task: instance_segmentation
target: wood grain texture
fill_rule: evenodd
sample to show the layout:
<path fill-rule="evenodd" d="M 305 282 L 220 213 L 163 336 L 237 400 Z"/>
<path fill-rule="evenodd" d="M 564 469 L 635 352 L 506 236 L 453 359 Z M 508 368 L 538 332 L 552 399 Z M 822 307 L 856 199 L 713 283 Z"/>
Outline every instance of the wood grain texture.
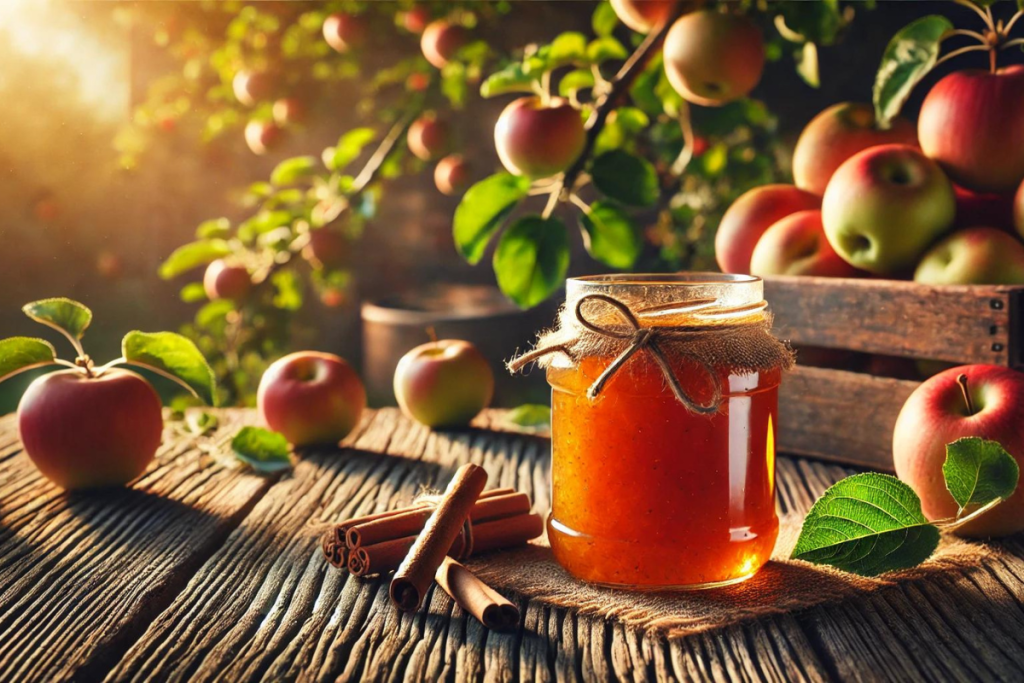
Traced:
<path fill-rule="evenodd" d="M 480 430 L 433 433 L 402 418 L 396 410 L 370 413 L 342 450 L 307 450 L 292 473 L 275 480 L 204 466 L 189 441 L 172 442 L 135 489 L 70 501 L 41 482 L 20 450 L 9 417 L 0 420 L 0 680 L 439 681 L 638 681 L 661 680 L 765 681 L 1014 679 L 1024 665 L 1024 543 L 1008 542 L 1013 555 L 981 569 L 884 591 L 852 604 L 832 605 L 675 640 L 532 601 L 517 600 L 524 621 L 517 633 L 491 633 L 460 611 L 443 591 L 431 589 L 420 613 L 400 615 L 389 603 L 386 579 L 356 579 L 324 563 L 316 541 L 322 526 L 343 518 L 405 504 L 423 486 L 442 487 L 459 465 L 471 461 L 488 469 L 490 487 L 513 486 L 533 495 L 537 510 L 548 506 L 548 443 L 544 438 Z M 779 456 L 777 479 L 781 511 L 804 512 L 828 486 L 852 472 L 847 467 Z M 248 413 L 225 412 L 225 430 L 253 417 Z"/>
<path fill-rule="evenodd" d="M 786 374 L 780 387 L 778 443 L 781 451 L 888 471 L 892 470 L 892 434 L 897 417 L 904 403 L 919 383 L 837 370 L 799 366 Z"/>
<path fill-rule="evenodd" d="M 1021 288 L 1002 286 L 928 286 L 915 283 L 888 280 L 788 277 L 765 277 L 765 296 L 775 317 L 774 330 L 778 336 L 798 344 L 914 358 L 934 359 L 956 363 L 1020 364 L 1022 339 L 1018 329 Z"/>

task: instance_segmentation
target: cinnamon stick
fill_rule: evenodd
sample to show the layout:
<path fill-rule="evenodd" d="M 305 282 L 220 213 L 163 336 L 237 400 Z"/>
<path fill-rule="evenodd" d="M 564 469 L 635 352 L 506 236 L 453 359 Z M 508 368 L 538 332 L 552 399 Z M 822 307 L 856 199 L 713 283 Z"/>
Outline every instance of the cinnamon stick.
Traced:
<path fill-rule="evenodd" d="M 420 607 L 423 597 L 449 550 L 467 524 L 470 511 L 486 484 L 487 474 L 483 468 L 472 464 L 467 464 L 459 468 L 436 507 L 393 577 L 390 587 L 390 595 L 394 603 L 403 611 L 415 611 Z"/>
<path fill-rule="evenodd" d="M 473 555 L 521 545 L 541 535 L 543 531 L 543 518 L 536 514 L 521 514 L 506 518 L 472 524 L 473 544 L 472 551 Z M 397 569 L 416 541 L 416 536 L 409 536 L 404 538 L 392 539 L 371 545 L 366 545 L 349 551 L 348 569 L 357 576 L 385 573 Z M 466 549 L 464 536 L 460 534 L 450 548 L 448 554 L 454 557 L 464 557 Z M 355 565 L 351 557 L 359 556 L 358 565 Z"/>
<path fill-rule="evenodd" d="M 517 607 L 473 574 L 469 569 L 450 557 L 445 557 L 435 574 L 435 579 L 441 588 L 465 611 L 472 615 L 488 628 L 498 630 L 510 629 L 519 625 L 520 613 Z"/>

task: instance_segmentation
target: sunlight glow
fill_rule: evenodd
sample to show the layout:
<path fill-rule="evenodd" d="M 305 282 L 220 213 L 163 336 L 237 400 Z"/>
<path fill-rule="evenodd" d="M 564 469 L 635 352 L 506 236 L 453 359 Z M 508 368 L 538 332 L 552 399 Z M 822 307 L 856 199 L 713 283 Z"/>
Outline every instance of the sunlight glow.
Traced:
<path fill-rule="evenodd" d="M 0 5 L 0 40 L 7 44 L 7 48 L 29 60 L 57 67 L 69 74 L 68 83 L 77 90 L 77 99 L 92 109 L 99 118 L 113 118 L 124 115 L 128 108 L 128 89 L 126 85 L 128 70 L 125 51 L 93 34 L 83 22 L 74 3 L 45 0 L 1 0 Z M 0 72 L 0 82 L 14 75 L 9 71 L 6 77 Z M 66 99 L 69 93 L 61 92 L 60 99 Z"/>

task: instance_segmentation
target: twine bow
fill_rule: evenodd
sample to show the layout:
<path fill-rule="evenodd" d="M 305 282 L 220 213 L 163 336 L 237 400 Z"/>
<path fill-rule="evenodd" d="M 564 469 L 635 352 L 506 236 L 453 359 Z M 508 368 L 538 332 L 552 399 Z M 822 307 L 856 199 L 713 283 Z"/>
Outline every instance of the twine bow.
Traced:
<path fill-rule="evenodd" d="M 713 390 L 711 401 L 703 405 L 691 398 L 682 387 L 665 354 L 659 343 L 663 339 L 674 338 L 678 341 L 681 334 L 701 334 L 691 328 L 665 327 L 643 327 L 628 306 L 612 296 L 597 293 L 584 296 L 577 301 L 574 311 L 576 321 L 591 333 L 607 338 L 628 340 L 627 346 L 588 388 L 587 395 L 592 401 L 599 395 L 607 383 L 633 355 L 642 349 L 649 353 L 661 370 L 675 398 L 690 411 L 699 414 L 712 414 L 717 412 L 722 399 L 722 386 L 717 372 L 708 362 L 683 350 L 678 352 L 702 368 L 707 374 Z M 622 330 L 609 326 L 603 327 L 588 319 L 583 309 L 585 304 L 592 301 L 600 301 L 613 307 L 632 330 Z M 517 370 L 542 356 L 557 352 L 563 353 L 572 358 L 573 354 L 564 344 L 537 349 L 516 359 L 509 365 L 512 370 Z"/>

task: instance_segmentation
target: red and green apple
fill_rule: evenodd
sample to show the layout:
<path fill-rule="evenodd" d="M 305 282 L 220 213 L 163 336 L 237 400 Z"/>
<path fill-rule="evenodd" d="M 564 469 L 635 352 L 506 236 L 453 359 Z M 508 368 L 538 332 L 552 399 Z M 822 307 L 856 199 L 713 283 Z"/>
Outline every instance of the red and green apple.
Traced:
<path fill-rule="evenodd" d="M 979 226 L 955 232 L 941 240 L 924 255 L 914 274 L 914 281 L 932 285 L 955 284 L 961 285 L 978 284 L 1024 284 L 1024 245 L 1015 237 L 1001 230 Z"/>
<path fill-rule="evenodd" d="M 724 214 L 715 236 L 715 253 L 718 264 L 723 272 L 749 274 L 751 266 L 751 257 L 758 241 L 769 227 L 783 218 L 799 211 L 821 209 L 821 198 L 791 185 L 775 184 L 755 188 L 740 196 Z"/>
<path fill-rule="evenodd" d="M 471 342 L 460 340 L 439 340 L 416 347 L 403 356 L 397 366 L 394 378 L 394 390 L 399 406 L 406 415 L 431 428 L 465 426 L 490 403 L 494 388 L 494 378 L 490 365 L 480 351 Z"/>
<path fill-rule="evenodd" d="M 549 177 L 566 170 L 577 158 L 584 148 L 586 134 L 581 113 L 566 100 L 555 98 L 544 104 L 539 97 L 523 97 L 512 102 L 502 112 L 495 127 L 495 143 L 498 155 L 506 169 L 513 174 L 539 178 Z"/>
<path fill-rule="evenodd" d="M 838 256 L 829 243 L 822 227 L 821 212 L 817 210 L 808 210 L 795 213 L 780 220 L 769 227 L 758 241 L 751 258 L 750 273 L 757 276 L 790 275 L 837 277 L 856 277 L 860 272 Z"/>

